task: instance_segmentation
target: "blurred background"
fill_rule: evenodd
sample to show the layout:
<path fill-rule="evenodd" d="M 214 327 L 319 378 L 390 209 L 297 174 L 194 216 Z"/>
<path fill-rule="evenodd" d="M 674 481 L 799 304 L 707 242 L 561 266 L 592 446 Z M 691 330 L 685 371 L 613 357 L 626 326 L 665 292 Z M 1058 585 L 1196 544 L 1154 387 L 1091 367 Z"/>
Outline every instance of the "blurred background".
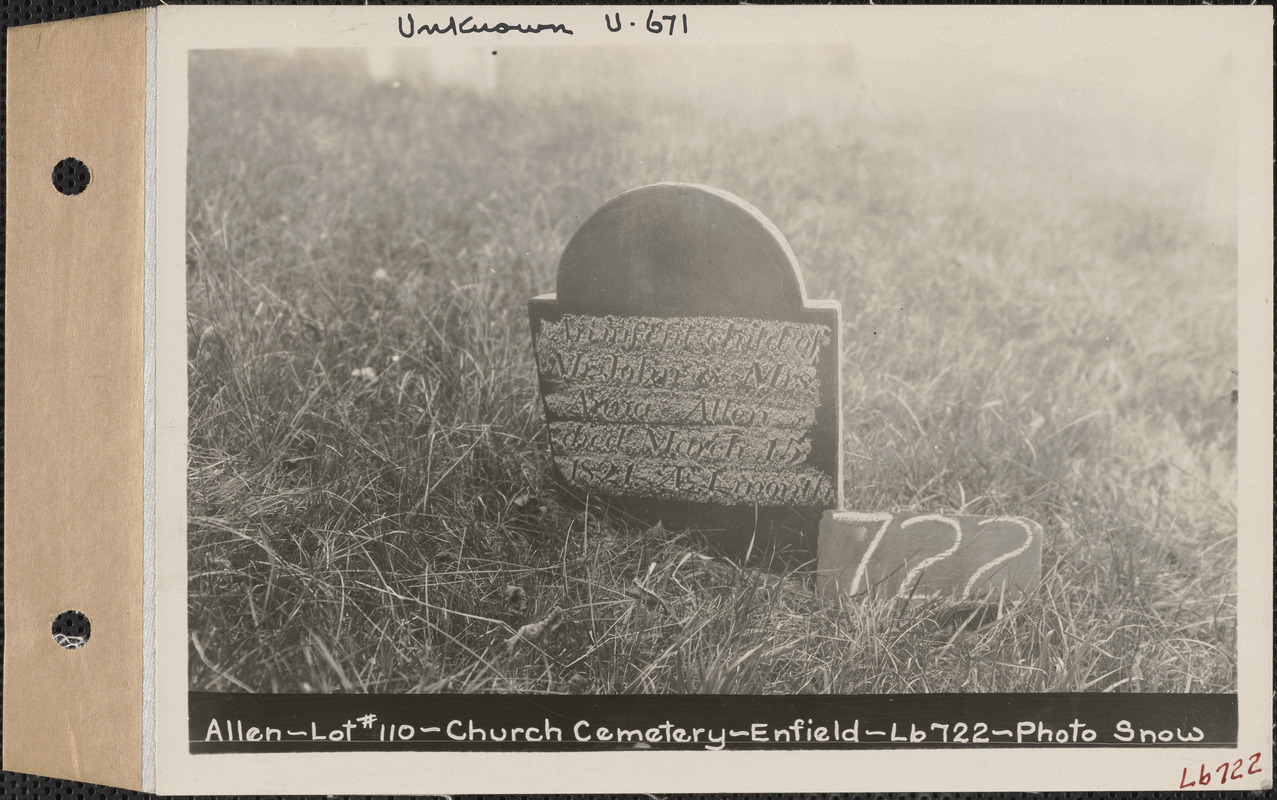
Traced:
<path fill-rule="evenodd" d="M 798 46 L 729 44 L 643 48 L 501 48 L 468 47 L 379 49 L 366 51 L 367 75 L 377 83 L 462 87 L 487 95 L 579 100 L 628 107 L 636 117 L 691 115 L 684 133 L 706 135 L 706 121 L 764 131 L 799 118 L 833 141 L 885 124 L 893 135 L 923 137 L 938 128 L 967 147 L 975 140 L 1009 166 L 1021 159 L 1049 162 L 1097 181 L 1120 181 L 1129 173 L 1147 176 L 1171 173 L 1212 236 L 1226 241 L 1235 235 L 1236 99 L 1231 53 L 1187 29 L 1118 42 L 1121 31 L 1085 39 L 1049 35 L 1049 30 L 1017 38 L 995 31 L 979 35 L 965 29 L 960 36 L 919 26 L 906 48 L 867 37 L 849 44 L 814 43 Z M 923 140 L 911 144 L 944 153 L 938 142 Z"/>

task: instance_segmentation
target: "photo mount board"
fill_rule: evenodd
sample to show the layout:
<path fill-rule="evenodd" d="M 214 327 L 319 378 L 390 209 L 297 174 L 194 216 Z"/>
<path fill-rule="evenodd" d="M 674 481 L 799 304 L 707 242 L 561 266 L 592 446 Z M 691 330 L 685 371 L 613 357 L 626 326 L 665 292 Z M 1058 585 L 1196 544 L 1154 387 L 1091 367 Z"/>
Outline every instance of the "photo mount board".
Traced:
<path fill-rule="evenodd" d="M 1177 789 L 1191 768 L 1259 751 L 1263 777 L 1247 777 L 1246 789 L 1271 779 L 1271 693 L 1271 538 L 1270 534 L 1271 460 L 1271 435 L 1271 308 L 1240 292 L 1240 341 L 1265 352 L 1244 358 L 1238 407 L 1244 427 L 1239 522 L 1249 533 L 1242 537 L 1239 636 L 1238 748 L 1169 747 L 1074 749 L 909 750 L 902 744 L 868 752 L 554 753 L 541 762 L 531 753 L 299 753 L 209 757 L 188 752 L 184 552 L 174 547 L 173 496 L 162 490 L 155 503 L 165 519 L 155 543 L 160 567 L 148 568 L 146 529 L 146 305 L 157 298 L 161 317 L 178 290 L 160 274 L 155 296 L 145 290 L 145 249 L 159 247 L 161 271 L 182 266 L 182 205 L 182 164 L 164 152 L 183 139 L 184 109 L 159 103 L 157 156 L 147 157 L 145 103 L 180 97 L 187 48 L 404 46 L 394 24 L 404 9 L 170 8 L 105 17 L 10 32 L 8 152 L 6 578 L 5 767 L 65 778 L 177 793 L 464 791 L 633 791 L 988 789 Z M 1271 266 L 1271 142 L 1243 136 L 1239 159 L 1247 192 L 1241 210 L 1241 267 L 1263 275 Z M 1245 13 L 1260 36 L 1245 39 L 1237 70 L 1261 79 L 1249 89 L 1238 128 L 1265 131 L 1271 123 L 1271 10 L 1217 9 Z M 699 21 L 746 42 L 749 27 L 796 39 L 834 30 L 795 13 L 754 8 L 696 11 Z M 66 156 L 81 157 L 93 171 L 92 189 L 72 202 L 41 206 L 53 163 Z M 76 651 L 51 650 L 50 618 L 75 608 L 93 620 L 92 642 Z M 186 429 L 157 398 L 162 420 L 155 457 L 172 473 L 182 476 L 184 444 L 173 448 L 172 434 Z M 609 44 L 600 9 L 563 9 L 581 43 Z M 50 88 L 69 100 L 46 109 L 50 116 L 23 115 L 28 80 L 58 80 Z M 158 165 L 159 232 L 146 232 L 144 174 Z M 96 146 L 120 145 L 118 152 L 41 148 L 40 137 L 68 146 L 73 128 Z M 72 238 L 22 237 L 69 221 L 74 208 L 76 232 Z M 84 38 L 56 64 L 40 65 L 48 49 L 77 36 Z M 165 334 L 155 342 L 161 360 L 186 347 Z M 67 697 L 66 688 L 87 680 L 97 681 L 92 695 Z M 148 707 L 147 665 L 156 668 L 157 703 Z M 896 9 L 940 18 L 964 9 Z M 94 381 L 92 404 L 74 398 L 87 379 Z M 61 304 L 66 313 L 60 325 L 40 316 Z M 144 65 L 150 60 L 159 89 L 148 90 Z M 158 376 L 172 382 L 181 353 Z M 93 112 L 109 97 L 110 115 L 94 121 Z M 1110 19 L 1132 19 L 1128 9 L 1105 9 Z M 1063 20 L 1086 18 L 1087 9 L 1064 10 Z M 84 548 L 85 531 L 93 531 L 98 549 Z M 733 21 L 742 13 L 756 15 L 745 27 Z M 884 17 L 864 16 L 855 21 L 868 27 Z M 73 494 L 65 508 L 46 500 Z M 40 167 L 22 168 L 23 151 Z M 119 201 L 97 209 L 93 197 Z M 68 586 L 80 593 L 64 603 Z"/>
<path fill-rule="evenodd" d="M 147 11 L 132 12 L 8 29 L 6 164 L 5 494 L 4 767 L 8 769 L 137 789 L 143 789 L 145 641 L 144 570 L 144 236 Z M 90 642 L 75 651 L 58 646 L 50 632 L 56 616 L 72 609 L 89 617 Z M 61 194 L 50 181 L 53 167 L 66 157 L 80 158 L 91 170 L 90 187 L 74 197 Z"/>

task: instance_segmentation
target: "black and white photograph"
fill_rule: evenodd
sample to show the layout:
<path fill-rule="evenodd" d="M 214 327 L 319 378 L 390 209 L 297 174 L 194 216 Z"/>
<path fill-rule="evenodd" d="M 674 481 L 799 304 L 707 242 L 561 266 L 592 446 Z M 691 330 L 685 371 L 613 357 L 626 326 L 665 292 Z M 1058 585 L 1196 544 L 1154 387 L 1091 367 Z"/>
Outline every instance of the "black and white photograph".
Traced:
<path fill-rule="evenodd" d="M 552 13 L 493 8 L 462 18 L 444 7 L 385 10 L 379 24 L 400 23 L 394 46 L 190 50 L 185 212 L 187 396 L 187 680 L 191 692 L 239 694 L 643 695 L 1234 694 L 1238 691 L 1238 95 L 1234 53 L 1209 20 L 1066 38 L 1032 22 L 1017 29 L 927 26 L 888 41 L 843 30 L 826 40 L 695 43 L 697 8 L 597 10 L 616 46 L 559 46 Z"/>
<path fill-rule="evenodd" d="M 1273 105 L 1272 6 L 1005 6 L 189 5 L 176 1 L 129 11 L 59 7 L 55 19 L 9 19 L 5 131 L 6 393 L 4 770 L 170 796 L 380 796 L 1119 791 L 1271 790 L 1273 730 Z"/>

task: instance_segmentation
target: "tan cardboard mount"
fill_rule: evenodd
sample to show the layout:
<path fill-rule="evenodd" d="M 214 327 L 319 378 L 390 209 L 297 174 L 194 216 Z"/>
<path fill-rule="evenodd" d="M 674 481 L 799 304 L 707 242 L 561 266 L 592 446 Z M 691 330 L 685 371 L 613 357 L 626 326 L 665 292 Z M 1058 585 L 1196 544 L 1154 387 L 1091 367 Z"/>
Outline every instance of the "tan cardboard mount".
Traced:
<path fill-rule="evenodd" d="M 8 32 L 5 383 L 4 621 L 3 766 L 7 770 L 142 789 L 144 667 L 143 554 L 145 87 L 146 11 L 15 28 Z M 72 651 L 57 645 L 50 631 L 56 615 L 78 609 L 91 620 L 88 645 Z M 51 182 L 54 165 L 68 156 L 81 160 L 91 169 L 91 185 L 79 195 L 63 196 Z"/>
<path fill-rule="evenodd" d="M 393 8 L 225 8 L 146 9 L 8 30 L 6 162 L 3 768 L 18 772 L 163 793 L 298 792 L 577 792 L 838 791 L 1086 789 L 1101 790 L 1172 787 L 1221 764 L 1224 751 L 1212 748 L 1184 758 L 1180 748 L 1125 750 L 1038 747 L 983 753 L 888 747 L 860 753 L 769 749 L 707 754 L 651 752 L 191 753 L 188 731 L 185 512 L 185 394 L 185 309 L 167 301 L 183 297 L 183 177 L 187 58 L 192 50 L 281 47 L 405 47 Z M 1239 418 L 1237 663 L 1238 741 L 1230 760 L 1254 753 L 1259 769 L 1245 786 L 1272 782 L 1272 714 L 1264 698 L 1271 698 L 1272 540 L 1266 493 L 1272 477 L 1268 399 L 1271 371 L 1272 144 L 1263 132 L 1272 120 L 1272 11 L 1235 9 L 1202 11 L 1203 47 L 1236 53 L 1239 181 Z M 890 591 L 899 599 L 943 590 L 961 600 L 1012 599 L 1040 580 L 1043 536 L 1030 521 L 976 542 L 987 518 L 838 511 L 830 514 L 820 554 L 821 589 L 837 599 Z M 1131 9 L 1106 13 L 1106 39 L 1070 35 L 1095 28 L 1094 15 L 1067 8 L 1033 21 L 950 8 L 897 17 L 875 11 L 835 17 L 819 6 L 774 11 L 701 6 L 688 39 L 650 36 L 640 20 L 633 31 L 651 46 L 701 47 L 715 59 L 741 44 L 764 51 L 772 43 L 843 42 L 855 35 L 907 52 L 913 25 L 957 42 L 976 32 L 1013 43 L 1066 41 L 1083 56 L 1119 47 L 1127 63 L 1139 65 L 1188 30 L 1181 16 Z M 571 45 L 593 48 L 622 40 L 593 8 L 561 7 L 576 31 Z M 953 568 L 946 587 L 923 586 L 921 561 L 894 578 L 904 544 L 929 546 L 924 558 Z M 66 650 L 53 638 L 53 620 L 70 609 L 88 616 L 92 635 L 84 647 Z M 70 156 L 87 164 L 93 178 L 84 192 L 66 197 L 52 183 L 53 167 Z M 796 79 L 795 90 L 825 91 Z M 416 48 L 443 41 L 418 36 Z M 841 472 L 841 451 L 828 470 Z M 163 536 L 155 537 L 157 507 Z"/>

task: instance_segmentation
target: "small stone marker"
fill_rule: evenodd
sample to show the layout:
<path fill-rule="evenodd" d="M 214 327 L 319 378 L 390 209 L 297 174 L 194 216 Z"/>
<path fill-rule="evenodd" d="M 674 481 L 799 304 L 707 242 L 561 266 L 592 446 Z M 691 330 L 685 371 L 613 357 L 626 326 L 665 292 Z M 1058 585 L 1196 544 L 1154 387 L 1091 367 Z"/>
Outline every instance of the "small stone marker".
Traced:
<path fill-rule="evenodd" d="M 559 263 L 556 293 L 531 299 L 529 309 L 539 382 L 554 463 L 565 485 L 578 493 L 613 498 L 635 517 L 722 533 L 744 545 L 754 535 L 771 541 L 804 539 L 809 546 L 822 510 L 841 504 L 840 311 L 836 301 L 808 301 L 794 256 L 780 233 L 754 208 L 728 193 L 690 184 L 657 184 L 622 193 L 593 214 L 568 243 Z"/>
<path fill-rule="evenodd" d="M 1036 522 L 1020 517 L 989 517 L 962 515 L 903 514 L 843 511 L 829 511 L 820 522 L 817 571 L 819 588 L 827 598 L 868 595 L 902 598 L 948 597 L 957 600 L 985 600 L 996 604 L 1000 598 L 1015 599 L 1041 581 L 1042 529 Z"/>

